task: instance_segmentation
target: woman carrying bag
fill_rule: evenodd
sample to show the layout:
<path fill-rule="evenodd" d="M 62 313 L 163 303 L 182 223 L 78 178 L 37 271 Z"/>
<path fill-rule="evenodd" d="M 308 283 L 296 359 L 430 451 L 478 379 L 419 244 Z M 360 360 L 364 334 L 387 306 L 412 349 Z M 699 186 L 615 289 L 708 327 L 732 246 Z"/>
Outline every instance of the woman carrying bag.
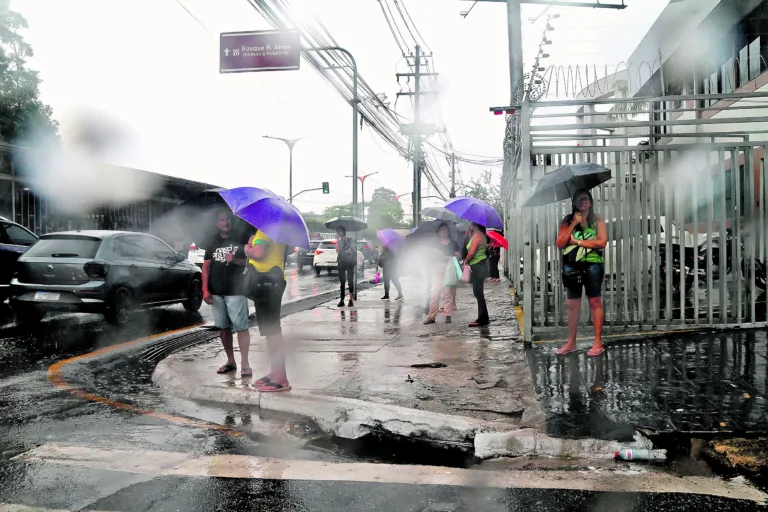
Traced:
<path fill-rule="evenodd" d="M 472 282 L 473 292 L 478 304 L 478 317 L 476 321 L 470 323 L 468 327 L 480 327 L 488 325 L 490 323 L 486 300 L 484 296 L 484 285 L 485 281 L 489 276 L 489 269 L 487 253 L 486 234 L 486 228 L 475 223 L 471 223 L 470 230 L 472 234 L 467 245 L 467 254 L 465 260 L 464 274 L 462 280 L 466 282 Z"/>
<path fill-rule="evenodd" d="M 446 324 L 452 322 L 451 316 L 455 308 L 456 287 L 458 284 L 457 265 L 456 259 L 462 255 L 459 245 L 450 237 L 450 228 L 445 224 L 441 224 L 438 229 L 439 238 L 435 253 L 435 264 L 428 317 L 424 324 L 434 324 L 438 313 L 441 295 L 443 299 L 445 319 Z"/>

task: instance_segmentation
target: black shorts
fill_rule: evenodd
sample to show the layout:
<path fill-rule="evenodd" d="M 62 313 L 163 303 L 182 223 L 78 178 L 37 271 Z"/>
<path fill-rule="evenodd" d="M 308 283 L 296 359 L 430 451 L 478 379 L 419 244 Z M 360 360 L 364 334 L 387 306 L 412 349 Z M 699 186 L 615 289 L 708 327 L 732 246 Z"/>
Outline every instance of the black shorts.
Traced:
<path fill-rule="evenodd" d="M 602 296 L 602 286 L 605 272 L 603 263 L 580 263 L 575 265 L 563 264 L 563 274 L 580 271 L 580 279 L 563 279 L 563 283 L 566 293 L 568 299 L 582 299 L 582 290 L 584 290 L 588 298 L 594 298 Z"/>
<path fill-rule="evenodd" d="M 262 290 L 256 293 L 251 297 L 254 302 L 256 313 L 256 320 L 261 336 L 271 336 L 281 334 L 281 307 L 282 297 L 286 287 L 286 281 L 271 286 L 267 286 Z"/>

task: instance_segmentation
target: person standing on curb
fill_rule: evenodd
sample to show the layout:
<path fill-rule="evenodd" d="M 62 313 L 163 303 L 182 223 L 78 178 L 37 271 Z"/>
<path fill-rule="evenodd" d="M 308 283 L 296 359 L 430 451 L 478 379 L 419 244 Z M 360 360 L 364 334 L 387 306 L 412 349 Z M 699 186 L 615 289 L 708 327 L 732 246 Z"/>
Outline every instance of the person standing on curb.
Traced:
<path fill-rule="evenodd" d="M 231 217 L 229 211 L 221 210 L 216 215 L 216 226 L 219 232 L 206 246 L 202 275 L 203 301 L 212 306 L 215 327 L 219 329 L 223 347 L 227 357 L 226 363 L 218 369 L 217 373 L 222 374 L 234 372 L 238 369 L 234 357 L 233 338 L 233 331 L 237 333 L 241 359 L 241 377 L 252 376 L 249 360 L 250 335 L 249 330 L 248 299 L 243 295 L 242 276 L 246 261 L 241 241 L 235 240 L 231 235 Z M 239 252 L 242 257 L 237 257 Z"/>
<path fill-rule="evenodd" d="M 457 259 L 461 257 L 461 250 L 457 243 L 450 237 L 450 228 L 444 223 L 438 227 L 438 237 L 435 266 L 432 281 L 432 287 L 428 317 L 424 324 L 434 324 L 439 311 L 440 298 L 443 298 L 444 311 L 446 324 L 452 322 L 451 316 L 455 308 L 456 286 L 445 286 L 445 276 L 449 265 L 455 266 L 451 259 L 456 257 Z"/>
<path fill-rule="evenodd" d="M 389 291 L 390 293 L 390 281 L 394 284 L 398 294 L 395 300 L 400 301 L 404 300 L 397 267 L 397 255 L 387 247 L 383 247 L 382 251 L 378 259 L 376 270 L 377 273 L 380 266 L 383 270 L 383 279 L 384 295 L 381 300 L 390 300 Z"/>
<path fill-rule="evenodd" d="M 276 392 L 287 391 L 291 389 L 287 376 L 285 359 L 286 355 L 281 327 L 281 304 L 286 285 L 285 275 L 286 245 L 273 242 L 263 231 L 258 231 L 249 241 L 244 251 L 248 257 L 247 280 L 248 296 L 254 301 L 256 309 L 256 320 L 261 336 L 265 336 L 271 365 L 270 372 L 253 383 L 254 387 L 261 392 Z"/>
<path fill-rule="evenodd" d="M 340 284 L 340 300 L 338 307 L 344 307 L 344 303 L 345 289 L 348 282 L 349 289 L 349 298 L 348 307 L 354 306 L 355 269 L 357 262 L 357 252 L 354 241 L 348 237 L 345 227 L 340 226 L 336 229 L 337 237 L 336 249 L 338 256 L 338 269 Z"/>

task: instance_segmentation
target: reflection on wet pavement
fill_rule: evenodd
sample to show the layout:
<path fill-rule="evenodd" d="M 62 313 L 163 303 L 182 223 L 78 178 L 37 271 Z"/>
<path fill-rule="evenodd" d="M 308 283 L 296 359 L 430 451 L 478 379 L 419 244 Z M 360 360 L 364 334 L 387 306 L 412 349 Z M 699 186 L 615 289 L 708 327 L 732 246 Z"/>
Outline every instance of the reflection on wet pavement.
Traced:
<path fill-rule="evenodd" d="M 580 353 L 558 358 L 555 345 L 537 346 L 530 350 L 528 355 L 534 383 L 542 408 L 547 414 L 547 433 L 554 436 L 567 437 L 595 437 L 607 439 L 625 439 L 635 427 L 647 427 L 663 432 L 768 432 L 768 408 L 765 401 L 768 388 L 768 345 L 766 330 L 688 335 L 671 335 L 664 338 L 609 345 L 603 358 L 587 359 L 585 347 Z"/>

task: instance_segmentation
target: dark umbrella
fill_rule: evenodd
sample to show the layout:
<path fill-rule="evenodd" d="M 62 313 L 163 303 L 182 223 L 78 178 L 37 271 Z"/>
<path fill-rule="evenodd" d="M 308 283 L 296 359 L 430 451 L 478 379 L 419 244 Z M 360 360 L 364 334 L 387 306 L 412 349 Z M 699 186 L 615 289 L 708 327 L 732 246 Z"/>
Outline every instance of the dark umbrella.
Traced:
<path fill-rule="evenodd" d="M 526 207 L 541 206 L 554 203 L 572 198 L 576 191 L 581 189 L 589 190 L 612 179 L 611 170 L 594 163 L 581 163 L 579 164 L 566 165 L 556 170 L 546 174 L 534 185 L 528 198 L 522 205 Z"/>
<path fill-rule="evenodd" d="M 275 242 L 289 246 L 310 249 L 309 233 L 305 222 L 300 212 L 285 199 L 268 190 L 251 187 L 242 187 L 218 192 L 232 210 L 234 214 L 266 234 L 271 239 Z"/>
<path fill-rule="evenodd" d="M 461 220 L 456 214 L 450 211 L 443 207 L 426 207 L 419 212 L 423 217 L 427 217 L 440 220 L 444 220 L 451 221 L 458 224 Z"/>
<path fill-rule="evenodd" d="M 449 221 L 435 220 L 433 221 L 428 221 L 423 223 L 409 233 L 406 238 L 409 241 L 420 241 L 426 239 L 437 239 L 440 226 L 444 224 L 449 228 L 449 237 L 461 245 L 463 238 L 463 233 L 457 227 L 455 223 Z"/>
<path fill-rule="evenodd" d="M 325 223 L 325 226 L 330 229 L 337 229 L 338 227 L 342 227 L 349 231 L 355 232 L 364 230 L 368 227 L 367 223 L 357 218 L 350 216 L 342 216 L 330 220 Z"/>
<path fill-rule="evenodd" d="M 203 192 L 179 205 L 174 211 L 178 228 L 189 238 L 188 242 L 193 242 L 203 249 L 206 242 L 218 234 L 218 230 L 215 225 L 217 213 L 222 209 L 231 212 L 231 209 L 219 193 L 222 189 L 212 189 Z M 258 230 L 238 217 L 233 217 L 230 235 L 237 239 L 246 240 Z"/>
<path fill-rule="evenodd" d="M 461 218 L 488 228 L 503 228 L 503 222 L 498 214 L 492 206 L 485 202 L 476 198 L 462 196 L 464 197 L 458 197 L 446 203 L 445 208 L 459 216 Z"/>

